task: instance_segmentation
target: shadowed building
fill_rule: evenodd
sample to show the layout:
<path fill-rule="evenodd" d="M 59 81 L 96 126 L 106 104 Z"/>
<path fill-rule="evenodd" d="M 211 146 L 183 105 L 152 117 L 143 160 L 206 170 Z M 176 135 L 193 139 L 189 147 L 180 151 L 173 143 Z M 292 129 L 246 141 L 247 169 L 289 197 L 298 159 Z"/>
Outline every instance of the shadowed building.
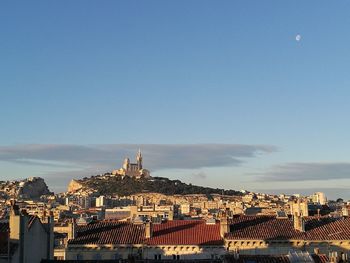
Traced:
<path fill-rule="evenodd" d="M 19 211 L 18 206 L 13 204 L 11 209 L 9 222 L 0 223 L 0 263 L 38 263 L 45 259 L 52 259 L 53 257 L 54 238 L 53 233 L 53 216 L 46 217 L 46 216 L 40 219 L 36 216 L 30 216 L 24 212 Z"/>

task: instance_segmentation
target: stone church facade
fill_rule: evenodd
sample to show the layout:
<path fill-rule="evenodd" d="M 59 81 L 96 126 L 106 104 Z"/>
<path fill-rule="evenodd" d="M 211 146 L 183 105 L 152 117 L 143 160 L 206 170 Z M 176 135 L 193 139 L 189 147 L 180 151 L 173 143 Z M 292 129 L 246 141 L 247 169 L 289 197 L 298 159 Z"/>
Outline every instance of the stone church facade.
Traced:
<path fill-rule="evenodd" d="M 117 176 L 128 176 L 138 178 L 144 177 L 146 178 L 150 178 L 150 171 L 146 169 L 143 168 L 143 157 L 141 151 L 142 150 L 139 150 L 136 156 L 136 163 L 131 163 L 129 157 L 125 158 L 123 163 L 122 168 L 112 171 L 112 175 Z"/>

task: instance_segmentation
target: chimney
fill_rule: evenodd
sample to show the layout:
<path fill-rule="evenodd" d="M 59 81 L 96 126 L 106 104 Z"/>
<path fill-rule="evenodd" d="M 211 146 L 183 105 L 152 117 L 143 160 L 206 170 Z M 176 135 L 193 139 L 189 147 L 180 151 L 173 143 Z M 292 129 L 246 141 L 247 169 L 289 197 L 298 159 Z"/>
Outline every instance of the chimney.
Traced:
<path fill-rule="evenodd" d="M 21 214 L 19 207 L 14 200 L 11 200 L 11 207 L 9 220 L 10 236 L 10 240 L 12 241 L 19 242 L 19 241 L 24 234 L 24 230 L 26 229 L 27 223 L 27 217 Z"/>
<path fill-rule="evenodd" d="M 18 215 L 20 214 L 20 210 L 18 205 L 17 205 L 15 200 L 11 200 L 10 202 L 11 206 L 10 214 L 14 215 Z"/>
<path fill-rule="evenodd" d="M 43 214 L 41 220 L 42 223 L 48 223 L 48 219 L 46 211 L 46 209 L 44 209 Z"/>
<path fill-rule="evenodd" d="M 54 253 L 54 216 L 52 210 L 51 212 L 50 210 L 49 215 L 47 218 L 47 223 L 46 223 L 48 231 L 48 238 L 47 243 L 49 248 L 47 251 L 47 258 L 49 259 L 53 259 Z"/>
<path fill-rule="evenodd" d="M 152 234 L 153 230 L 152 227 L 152 223 L 151 221 L 147 221 L 145 224 L 145 238 L 151 238 L 153 233 Z"/>
<path fill-rule="evenodd" d="M 294 229 L 301 232 L 305 232 L 305 221 L 302 215 L 301 214 L 295 213 L 295 215 L 293 217 Z"/>
<path fill-rule="evenodd" d="M 304 202 L 303 200 L 303 210 L 301 206 L 301 201 L 299 197 L 297 200 L 295 209 L 293 209 L 293 214 L 294 212 L 293 219 L 294 229 L 301 232 L 305 232 L 305 222 L 303 217 L 304 213 L 307 213 L 307 202 Z M 305 209 L 306 207 L 306 211 Z"/>
<path fill-rule="evenodd" d="M 320 253 L 319 254 L 320 250 L 317 246 L 315 249 L 314 247 L 314 253 L 315 255 L 319 255 Z"/>
<path fill-rule="evenodd" d="M 76 237 L 76 226 L 75 219 L 71 219 L 73 220 L 70 223 L 69 221 L 68 228 L 69 226 L 68 235 L 68 240 L 73 239 Z"/>
<path fill-rule="evenodd" d="M 9 222 L 10 233 L 9 234 L 9 242 L 12 242 L 18 244 L 18 257 L 19 261 L 17 262 L 24 262 L 24 241 L 26 237 L 28 230 L 28 217 L 26 213 L 22 213 L 19 208 L 15 201 L 11 201 L 11 208 Z"/>
<path fill-rule="evenodd" d="M 223 239 L 225 235 L 225 234 L 229 232 L 229 225 L 228 220 L 226 216 L 222 216 L 224 217 L 220 218 L 220 234 Z"/>

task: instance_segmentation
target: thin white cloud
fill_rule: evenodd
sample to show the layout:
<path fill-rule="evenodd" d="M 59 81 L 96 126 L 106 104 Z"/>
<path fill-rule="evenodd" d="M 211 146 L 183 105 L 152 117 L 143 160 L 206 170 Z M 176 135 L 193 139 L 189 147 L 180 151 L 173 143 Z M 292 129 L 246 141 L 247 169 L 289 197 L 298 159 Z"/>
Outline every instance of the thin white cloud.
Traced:
<path fill-rule="evenodd" d="M 151 144 L 136 145 L 132 144 L 114 144 L 112 145 L 89 145 L 85 146 L 81 145 L 21 145 L 0 147 L 0 161 L 4 161 L 16 163 L 32 163 L 36 165 L 41 162 L 45 165 L 49 163 L 65 166 L 69 164 L 87 168 L 88 167 L 115 168 L 120 166 L 124 157 L 128 156 L 132 161 L 138 148 L 141 148 L 143 152 L 146 166 L 152 170 L 169 169 L 194 169 L 206 167 L 236 166 L 242 163 L 244 158 L 251 158 L 263 153 L 270 153 L 276 151 L 275 146 L 261 145 L 218 144 L 193 144 L 189 145 Z"/>
<path fill-rule="evenodd" d="M 258 175 L 258 181 L 298 181 L 321 180 L 346 179 L 350 179 L 350 162 L 332 162 L 324 163 L 313 162 L 309 163 L 288 163 L 281 165 L 274 166 L 269 170 L 263 173 Z"/>

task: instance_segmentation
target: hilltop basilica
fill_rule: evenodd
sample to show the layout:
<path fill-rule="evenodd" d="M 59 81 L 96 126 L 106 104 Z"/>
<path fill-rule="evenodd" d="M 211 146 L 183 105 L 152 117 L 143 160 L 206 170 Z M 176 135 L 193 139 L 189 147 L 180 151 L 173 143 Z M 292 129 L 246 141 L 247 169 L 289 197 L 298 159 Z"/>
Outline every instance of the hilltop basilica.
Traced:
<path fill-rule="evenodd" d="M 141 178 L 142 176 L 146 178 L 150 178 L 150 171 L 146 169 L 143 168 L 143 159 L 142 154 L 140 148 L 136 156 L 136 163 L 131 163 L 129 158 L 125 158 L 123 163 L 122 168 L 113 171 L 111 175 L 119 176 L 117 175 L 124 176 L 128 176 L 137 178 Z"/>

